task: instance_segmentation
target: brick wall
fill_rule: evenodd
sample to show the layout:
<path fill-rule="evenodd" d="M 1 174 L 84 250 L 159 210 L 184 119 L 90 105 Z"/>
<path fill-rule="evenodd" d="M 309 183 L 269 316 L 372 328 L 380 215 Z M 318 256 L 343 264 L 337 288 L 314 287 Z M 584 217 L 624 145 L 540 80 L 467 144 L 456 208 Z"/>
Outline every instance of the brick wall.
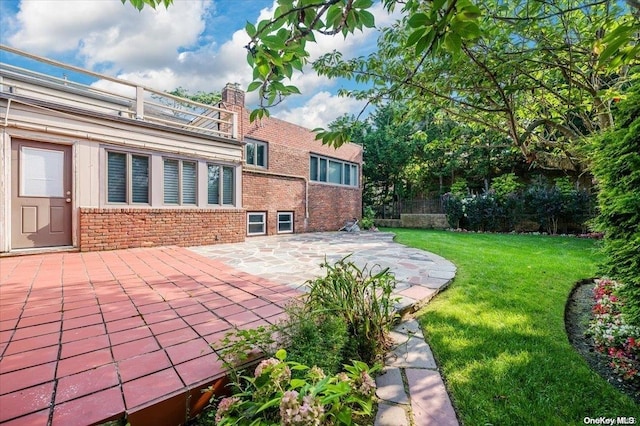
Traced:
<path fill-rule="evenodd" d="M 353 217 L 360 218 L 362 206 L 362 193 L 361 188 L 337 186 L 311 182 L 309 185 L 309 205 L 310 217 L 307 231 L 311 232 L 320 231 L 328 231 L 337 230 L 344 226 L 345 222 Z"/>
<path fill-rule="evenodd" d="M 79 224 L 80 238 L 79 245 L 81 251 L 108 250 L 167 245 L 190 246 L 237 242 L 245 241 L 245 210 L 230 209 L 218 210 L 190 209 L 115 209 L 81 208 Z"/>
<path fill-rule="evenodd" d="M 245 170 L 243 178 L 243 206 L 247 211 L 266 212 L 267 225 L 266 229 L 267 235 L 277 234 L 277 212 L 294 212 L 294 232 L 306 232 L 305 217 L 305 181 L 302 179 L 268 175 Z"/>

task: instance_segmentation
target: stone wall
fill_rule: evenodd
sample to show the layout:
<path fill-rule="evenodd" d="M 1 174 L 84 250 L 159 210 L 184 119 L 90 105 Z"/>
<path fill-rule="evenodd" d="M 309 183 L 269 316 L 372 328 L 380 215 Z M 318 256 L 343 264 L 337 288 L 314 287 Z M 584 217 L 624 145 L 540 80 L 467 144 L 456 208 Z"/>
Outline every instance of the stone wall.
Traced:
<path fill-rule="evenodd" d="M 401 219 L 376 219 L 375 222 L 376 226 L 389 227 L 416 228 L 435 229 L 446 229 L 450 227 L 445 214 L 401 214 Z"/>

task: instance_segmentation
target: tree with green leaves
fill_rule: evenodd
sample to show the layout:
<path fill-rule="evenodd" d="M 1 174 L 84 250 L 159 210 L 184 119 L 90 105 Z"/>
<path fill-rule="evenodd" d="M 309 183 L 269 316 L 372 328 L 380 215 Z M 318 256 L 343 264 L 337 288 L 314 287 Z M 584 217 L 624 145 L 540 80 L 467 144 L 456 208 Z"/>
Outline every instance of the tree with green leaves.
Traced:
<path fill-rule="evenodd" d="M 180 97 L 194 101 L 202 104 L 209 105 L 217 105 L 221 100 L 221 93 L 216 91 L 212 92 L 197 91 L 194 94 L 181 86 L 167 93 L 171 95 Z"/>
<path fill-rule="evenodd" d="M 169 107 L 169 113 L 182 119 L 189 121 L 199 114 L 203 114 L 207 112 L 207 107 L 204 105 L 217 105 L 221 100 L 221 96 L 220 92 L 210 92 L 198 91 L 193 93 L 182 87 L 179 87 L 166 93 L 172 97 L 152 94 L 152 98 L 156 100 L 161 104 Z M 177 98 L 187 99 L 196 103 L 182 101 Z"/>
<path fill-rule="evenodd" d="M 369 85 L 363 90 L 349 92 L 351 96 L 376 102 L 404 99 L 413 115 L 422 116 L 426 110 L 435 109 L 462 122 L 475 125 L 501 133 L 517 147 L 528 161 L 542 167 L 579 171 L 582 164 L 575 151 L 575 142 L 585 136 L 610 127 L 613 123 L 610 108 L 611 100 L 621 96 L 631 77 L 628 67 L 619 67 L 615 70 L 599 63 L 598 51 L 612 55 L 602 50 L 603 34 L 618 27 L 624 12 L 609 2 L 599 2 L 577 7 L 570 1 L 537 2 L 524 0 L 499 4 L 488 1 L 476 2 L 481 6 L 482 14 L 474 23 L 461 24 L 460 28 L 442 39 L 442 44 L 434 54 L 431 37 L 423 26 L 432 21 L 429 14 L 418 9 L 402 19 L 399 24 L 383 30 L 376 52 L 367 57 L 344 59 L 339 52 L 329 53 L 315 62 L 314 67 L 319 73 L 331 77 L 352 78 Z M 321 135 L 329 141 L 334 139 L 335 130 Z"/>
<path fill-rule="evenodd" d="M 407 166 L 415 156 L 416 146 L 412 136 L 418 128 L 417 124 L 407 121 L 398 124 L 399 117 L 406 115 L 406 111 L 399 104 L 388 104 L 378 109 L 365 122 L 359 122 L 352 117 L 343 117 L 332 124 L 336 126 L 343 126 L 351 129 L 349 138 L 363 145 L 363 165 L 364 187 L 363 200 L 365 205 L 380 206 L 391 201 L 394 195 L 399 196 L 405 196 L 411 183 L 407 178 L 405 173 Z"/>
<path fill-rule="evenodd" d="M 388 12 L 400 11 L 401 20 L 382 31 L 377 52 L 365 58 L 344 59 L 339 52 L 330 52 L 314 63 L 316 72 L 329 77 L 348 77 L 365 84 L 367 89 L 342 93 L 377 104 L 394 99 L 410 100 L 412 112 L 420 116 L 426 107 L 436 106 L 449 115 L 501 132 L 510 139 L 528 161 L 549 168 L 580 169 L 581 163 L 574 149 L 574 142 L 584 136 L 611 127 L 610 102 L 621 96 L 630 77 L 628 65 L 637 62 L 640 46 L 638 42 L 638 3 L 630 0 L 624 7 L 614 0 L 515 0 L 511 2 L 480 0 L 381 0 Z M 374 27 L 373 0 L 278 0 L 273 17 L 245 26 L 249 37 L 247 59 L 253 70 L 253 81 L 247 89 L 259 91 L 262 106 L 251 113 L 252 120 L 268 114 L 268 107 L 275 105 L 285 97 L 300 91 L 287 81 L 309 61 L 308 45 L 319 35 L 340 35 L 346 38 L 358 30 Z M 318 133 L 323 142 L 338 146 L 348 140 L 348 129 L 334 128 Z M 128 0 L 137 7 L 167 5 L 173 0 Z"/>

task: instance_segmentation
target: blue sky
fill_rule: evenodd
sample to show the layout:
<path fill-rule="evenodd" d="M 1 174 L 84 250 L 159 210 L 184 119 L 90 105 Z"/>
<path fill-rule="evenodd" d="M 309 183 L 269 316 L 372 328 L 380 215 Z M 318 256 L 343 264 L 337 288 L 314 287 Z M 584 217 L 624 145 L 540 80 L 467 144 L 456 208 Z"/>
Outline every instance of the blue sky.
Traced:
<path fill-rule="evenodd" d="M 246 52 L 243 47 L 248 41 L 244 28 L 246 21 L 256 22 L 269 16 L 273 8 L 273 0 L 175 0 L 171 8 L 144 9 L 141 13 L 128 4 L 123 6 L 120 0 L 0 0 L 0 42 L 25 51 L 106 74 L 138 82 L 157 89 L 172 90 L 179 86 L 191 91 L 219 91 L 228 82 L 237 83 L 246 88 L 251 79 L 251 71 L 246 63 Z M 348 87 L 351 83 L 343 81 L 332 81 L 317 76 L 309 68 L 305 73 L 294 76 L 293 83 L 301 89 L 303 95 L 292 97 L 272 111 L 275 116 L 311 128 L 324 126 L 339 116 L 359 112 L 364 103 L 350 99 L 338 98 L 335 94 L 340 87 Z M 369 53 L 375 46 L 377 31 L 370 30 L 345 39 L 341 36 L 318 37 L 318 44 L 311 47 L 312 58 L 334 49 L 342 51 L 347 57 Z M 14 56 L 0 51 L 0 61 L 48 73 L 46 67 L 39 67 L 31 62 L 19 62 Z M 378 26 L 389 25 L 392 19 L 378 3 L 373 10 Z M 249 95 L 246 102 L 250 108 L 256 104 L 255 96 Z"/>

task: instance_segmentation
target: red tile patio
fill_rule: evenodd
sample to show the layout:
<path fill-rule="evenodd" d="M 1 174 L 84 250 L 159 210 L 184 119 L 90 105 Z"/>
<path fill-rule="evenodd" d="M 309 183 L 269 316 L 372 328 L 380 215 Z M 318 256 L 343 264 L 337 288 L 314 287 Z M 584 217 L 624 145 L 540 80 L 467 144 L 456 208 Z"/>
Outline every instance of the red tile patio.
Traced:
<path fill-rule="evenodd" d="M 165 247 L 105 252 L 77 253 L 58 253 L 0 258 L 0 423 L 8 425 L 85 425 L 128 416 L 132 425 L 148 423 L 181 423 L 181 418 L 200 396 L 200 390 L 225 376 L 220 362 L 212 347 L 233 326 L 244 328 L 275 322 L 283 316 L 283 307 L 291 298 L 301 294 L 292 288 L 235 270 L 224 264 L 179 247 Z M 174 413 L 172 418 L 153 408 L 160 405 Z"/>

